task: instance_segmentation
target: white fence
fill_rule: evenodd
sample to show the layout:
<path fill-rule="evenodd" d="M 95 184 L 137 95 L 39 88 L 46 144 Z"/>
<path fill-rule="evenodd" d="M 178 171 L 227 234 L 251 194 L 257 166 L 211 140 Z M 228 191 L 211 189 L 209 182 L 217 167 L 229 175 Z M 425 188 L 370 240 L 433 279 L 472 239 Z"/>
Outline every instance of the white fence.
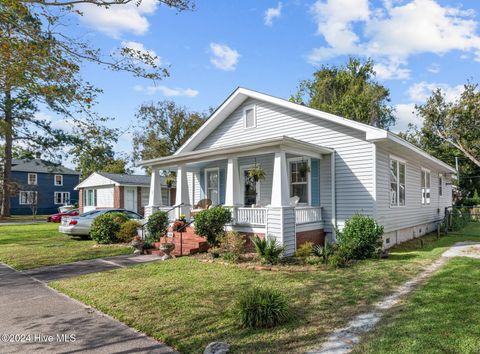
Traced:
<path fill-rule="evenodd" d="M 304 207 L 296 207 L 295 210 L 295 215 L 296 223 L 297 225 L 304 224 L 314 223 L 322 221 L 322 208 L 320 207 L 315 207 L 308 206 Z"/>

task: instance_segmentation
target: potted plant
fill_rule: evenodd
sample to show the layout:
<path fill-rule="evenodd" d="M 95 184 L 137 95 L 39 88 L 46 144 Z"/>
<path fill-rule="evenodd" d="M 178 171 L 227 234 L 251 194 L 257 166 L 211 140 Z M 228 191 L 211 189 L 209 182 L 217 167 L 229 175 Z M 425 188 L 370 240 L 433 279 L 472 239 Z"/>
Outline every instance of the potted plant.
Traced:
<path fill-rule="evenodd" d="M 299 173 L 302 178 L 305 178 L 308 172 L 310 172 L 310 167 L 307 161 L 302 161 L 299 165 L 298 169 Z"/>
<path fill-rule="evenodd" d="M 175 249 L 175 244 L 172 242 L 168 242 L 168 236 L 165 235 L 165 242 L 160 244 L 159 250 L 163 252 L 161 253 L 164 253 L 163 259 L 169 259 L 173 257 L 169 254 Z"/>
<path fill-rule="evenodd" d="M 168 189 L 171 189 L 173 185 L 174 184 L 176 179 L 174 175 L 170 175 L 165 178 L 165 184 L 166 184 Z"/>
<path fill-rule="evenodd" d="M 135 236 L 131 242 L 131 246 L 135 249 L 134 254 L 138 254 L 142 253 L 144 246 L 145 242 L 141 238 L 139 235 Z"/>
<path fill-rule="evenodd" d="M 183 228 L 185 227 L 186 223 L 186 218 L 185 214 L 180 214 L 179 218 L 176 220 L 175 221 L 172 227 L 173 231 L 184 231 Z"/>
<path fill-rule="evenodd" d="M 260 165 L 256 165 L 255 163 L 255 166 L 251 167 L 248 171 L 248 176 L 254 180 L 256 182 L 258 182 L 260 180 L 264 180 L 266 177 L 266 175 L 263 169 Z"/>

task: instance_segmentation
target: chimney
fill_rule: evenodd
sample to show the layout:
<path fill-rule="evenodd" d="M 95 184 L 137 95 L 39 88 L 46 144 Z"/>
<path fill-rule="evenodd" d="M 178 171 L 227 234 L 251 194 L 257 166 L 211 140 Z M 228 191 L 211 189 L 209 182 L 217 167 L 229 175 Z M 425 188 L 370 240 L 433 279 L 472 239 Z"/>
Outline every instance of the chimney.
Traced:
<path fill-rule="evenodd" d="M 41 152 L 36 152 L 35 155 L 36 160 L 37 159 L 41 159 Z"/>

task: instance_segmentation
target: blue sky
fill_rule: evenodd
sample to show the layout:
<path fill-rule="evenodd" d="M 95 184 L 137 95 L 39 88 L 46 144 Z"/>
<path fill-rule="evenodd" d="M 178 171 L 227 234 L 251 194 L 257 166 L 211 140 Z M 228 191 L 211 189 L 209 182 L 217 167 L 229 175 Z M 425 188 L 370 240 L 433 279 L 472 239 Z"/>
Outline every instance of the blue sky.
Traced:
<path fill-rule="evenodd" d="M 93 65 L 86 65 L 83 69 L 84 77 L 104 90 L 96 108 L 100 114 L 115 118 L 114 125 L 127 131 L 120 140 L 116 150 L 131 154 L 130 133 L 137 108 L 144 102 L 171 99 L 193 110 L 205 111 L 220 104 L 238 85 L 285 98 L 294 93 L 300 79 L 310 78 L 315 69 L 324 64 L 344 64 L 349 55 L 374 58 L 380 81 L 391 90 L 392 103 L 397 109 L 399 122 L 392 131 L 404 130 L 408 122 L 417 122 L 411 114 L 415 103 L 422 103 L 434 87 L 441 86 L 451 100 L 455 98 L 468 78 L 477 83 L 480 64 L 480 1 L 402 0 L 369 1 L 365 0 L 271 1 L 231 1 L 197 0 L 195 11 L 179 12 L 156 4 L 155 0 L 143 0 L 142 6 L 113 7 L 108 10 L 85 5 L 82 9 L 84 15 L 72 31 L 89 39 L 95 45 L 109 52 L 123 45 L 150 51 L 158 55 L 162 64 L 170 66 L 170 77 L 155 84 L 123 73 L 110 72 Z"/>

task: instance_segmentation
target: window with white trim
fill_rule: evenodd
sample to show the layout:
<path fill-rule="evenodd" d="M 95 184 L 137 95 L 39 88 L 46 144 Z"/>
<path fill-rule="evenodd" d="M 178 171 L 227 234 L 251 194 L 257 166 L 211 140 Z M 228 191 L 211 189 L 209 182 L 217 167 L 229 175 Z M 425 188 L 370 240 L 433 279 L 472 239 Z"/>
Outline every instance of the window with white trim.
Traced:
<path fill-rule="evenodd" d="M 57 204 L 68 204 L 70 201 L 70 193 L 68 192 L 54 192 L 54 203 Z"/>
<path fill-rule="evenodd" d="M 37 204 L 37 192 L 35 191 L 20 191 L 19 194 L 19 204 L 22 205 L 33 205 Z"/>
<path fill-rule="evenodd" d="M 37 174 L 35 173 L 28 173 L 28 185 L 37 185 L 38 181 L 37 180 Z"/>
<path fill-rule="evenodd" d="M 443 177 L 440 173 L 438 181 L 439 185 L 439 196 L 442 196 L 443 194 Z"/>
<path fill-rule="evenodd" d="M 421 197 L 422 205 L 430 205 L 431 197 L 431 174 L 429 170 L 423 169 L 422 168 L 421 175 Z"/>
<path fill-rule="evenodd" d="M 83 200 L 84 206 L 96 206 L 96 194 L 94 189 L 87 189 L 83 191 Z"/>
<path fill-rule="evenodd" d="M 251 107 L 246 107 L 244 110 L 244 128 L 252 128 L 256 127 L 256 111 L 255 106 L 249 106 Z"/>
<path fill-rule="evenodd" d="M 63 186 L 63 175 L 55 175 L 54 178 L 54 185 L 57 186 Z"/>
<path fill-rule="evenodd" d="M 290 193 L 290 197 L 296 196 L 300 198 L 298 203 L 303 204 L 309 204 L 309 197 L 308 193 L 309 189 L 308 176 L 308 172 L 305 171 L 305 163 L 308 167 L 308 161 L 289 161 L 289 175 Z"/>
<path fill-rule="evenodd" d="M 405 162 L 394 158 L 390 158 L 390 206 L 405 206 L 406 186 L 406 166 Z"/>

